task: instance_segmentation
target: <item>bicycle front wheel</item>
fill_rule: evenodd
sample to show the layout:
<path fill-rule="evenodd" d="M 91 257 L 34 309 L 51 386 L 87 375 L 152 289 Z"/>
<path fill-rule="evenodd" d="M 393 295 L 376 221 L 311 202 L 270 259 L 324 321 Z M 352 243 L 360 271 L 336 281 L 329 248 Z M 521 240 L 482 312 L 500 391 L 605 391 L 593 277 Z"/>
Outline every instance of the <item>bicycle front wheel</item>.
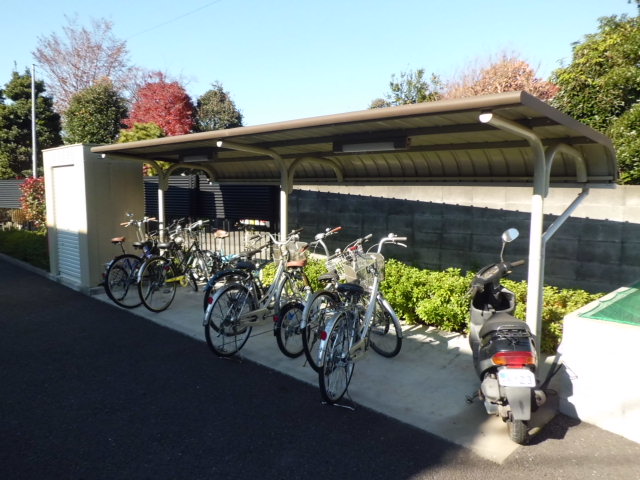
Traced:
<path fill-rule="evenodd" d="M 173 301 L 177 287 L 176 275 L 171 260 L 163 257 L 156 257 L 143 264 L 140 271 L 138 287 L 140 297 L 145 307 L 154 312 L 160 312 L 166 310 Z"/>
<path fill-rule="evenodd" d="M 347 390 L 353 373 L 354 365 L 349 353 L 354 333 L 352 330 L 353 325 L 350 319 L 350 313 L 346 312 L 340 312 L 331 329 L 327 334 L 326 346 L 323 354 L 322 363 L 319 374 L 319 384 L 321 393 L 323 400 L 330 404 L 334 404 L 342 398 Z"/>
<path fill-rule="evenodd" d="M 328 291 L 319 291 L 312 295 L 306 304 L 303 312 L 302 325 L 304 325 L 302 332 L 302 336 L 303 350 L 308 363 L 316 373 L 320 371 L 321 360 L 318 357 L 318 351 L 320 336 L 324 330 L 327 322 L 335 312 L 335 309 L 339 302 L 337 295 Z"/>
<path fill-rule="evenodd" d="M 238 270 L 225 270 L 215 273 L 204 287 L 203 309 L 206 311 L 209 304 L 213 302 L 213 298 L 216 292 L 224 286 L 235 283 L 243 283 L 248 281 L 251 274 L 247 272 Z"/>
<path fill-rule="evenodd" d="M 297 302 L 293 302 L 287 304 L 281 309 L 274 327 L 274 331 L 278 347 L 285 356 L 292 358 L 296 358 L 303 354 L 303 348 L 301 331 L 300 326 L 302 318 L 303 308 L 303 304 Z"/>
<path fill-rule="evenodd" d="M 210 269 L 208 265 L 208 261 L 207 257 L 203 251 L 194 251 L 188 261 L 189 268 L 195 279 L 196 283 L 203 283 L 207 281 L 209 277 L 210 273 Z"/>
<path fill-rule="evenodd" d="M 208 345 L 216 355 L 224 357 L 232 356 L 244 346 L 250 335 L 252 328 L 244 323 L 242 316 L 255 309 L 255 301 L 247 287 L 241 284 L 230 284 L 217 292 L 214 296 L 211 304 L 207 309 L 205 315 L 205 337 Z"/>
<path fill-rule="evenodd" d="M 139 269 L 142 263 L 140 258 L 132 254 L 125 254 L 117 257 L 111 262 L 106 272 L 104 284 L 105 292 L 110 299 L 120 306 L 126 308 L 134 308 L 140 305 L 142 301 L 139 295 L 137 285 L 137 278 Z"/>
<path fill-rule="evenodd" d="M 402 344 L 402 333 L 401 326 L 396 315 L 392 313 L 391 307 L 386 300 L 378 298 L 369 337 L 371 347 L 377 353 L 384 357 L 390 358 L 395 356 L 400 352 Z"/>
<path fill-rule="evenodd" d="M 288 303 L 293 302 L 304 302 L 306 293 L 310 283 L 303 269 L 299 267 L 294 267 L 287 270 L 282 284 L 276 295 L 276 305 L 281 308 Z"/>

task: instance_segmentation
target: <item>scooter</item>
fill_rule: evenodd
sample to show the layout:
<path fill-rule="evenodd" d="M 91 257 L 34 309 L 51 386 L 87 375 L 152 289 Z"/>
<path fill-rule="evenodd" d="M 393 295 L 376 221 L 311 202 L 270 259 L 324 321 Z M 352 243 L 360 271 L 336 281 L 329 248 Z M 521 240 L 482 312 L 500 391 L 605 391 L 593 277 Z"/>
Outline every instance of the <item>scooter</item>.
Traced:
<path fill-rule="evenodd" d="M 514 316 L 516 305 L 515 294 L 501 284 L 501 279 L 510 274 L 513 268 L 525 264 L 524 260 L 504 262 L 504 252 L 506 244 L 515 240 L 519 235 L 518 230 L 513 228 L 502 233 L 502 248 L 500 254 L 500 262 L 486 266 L 479 271 L 473 279 L 469 293 L 472 299 L 470 309 L 471 322 L 469 339 L 475 369 L 481 381 L 480 390 L 472 397 L 468 398 L 469 403 L 477 396 L 483 401 L 488 414 L 497 415 L 507 423 L 510 439 L 519 444 L 526 444 L 529 439 L 529 423 L 532 411 L 547 400 L 543 390 L 538 388 L 536 379 L 537 357 L 535 339 L 526 323 Z"/>

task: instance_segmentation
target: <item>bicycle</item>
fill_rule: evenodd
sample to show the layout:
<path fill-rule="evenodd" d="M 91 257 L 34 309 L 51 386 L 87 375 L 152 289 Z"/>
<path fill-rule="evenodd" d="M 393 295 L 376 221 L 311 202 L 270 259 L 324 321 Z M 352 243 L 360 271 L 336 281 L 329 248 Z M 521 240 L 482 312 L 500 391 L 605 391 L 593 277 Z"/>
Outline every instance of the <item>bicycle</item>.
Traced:
<path fill-rule="evenodd" d="M 380 283 L 384 278 L 384 258 L 380 252 L 384 244 L 391 243 L 406 247 L 402 242 L 406 241 L 406 237 L 399 237 L 390 233 L 371 248 L 376 248 L 376 252 L 357 255 L 353 263 L 353 267 L 345 266 L 345 272 L 349 283 L 338 284 L 337 290 L 341 300 L 322 334 L 319 349 L 320 366 L 319 373 L 319 384 L 322 397 L 326 403 L 334 404 L 342 398 L 347 390 L 354 370 L 355 362 L 361 359 L 370 347 L 375 351 L 389 357 L 398 355 L 402 344 L 402 332 L 398 318 L 386 301 L 379 294 Z M 379 305 L 383 307 L 383 314 L 375 315 Z M 389 340 L 389 345 L 381 343 L 383 338 Z"/>
<path fill-rule="evenodd" d="M 340 231 L 342 227 L 337 227 L 318 234 L 311 246 L 321 246 L 325 253 L 327 273 L 319 276 L 318 281 L 324 285 L 322 289 L 313 293 L 305 304 L 301 325 L 303 344 L 303 350 L 306 358 L 306 362 L 314 371 L 319 372 L 320 362 L 318 355 L 319 340 L 327 322 L 335 312 L 336 308 L 341 301 L 337 288 L 341 280 L 345 280 L 345 266 L 352 262 L 356 254 L 363 254 L 362 245 L 371 238 L 371 234 L 350 243 L 343 250 L 339 249 L 331 256 L 323 239 Z"/>
<path fill-rule="evenodd" d="M 277 266 L 274 280 L 267 289 L 259 277 L 264 265 L 240 262 L 239 267 L 252 265 L 249 275 L 240 268 L 231 271 L 237 275 L 237 279 L 218 289 L 213 296 L 207 298 L 207 305 L 203 320 L 207 344 L 217 356 L 230 357 L 236 353 L 243 347 L 250 336 L 253 328 L 267 323 L 273 320 L 277 343 L 282 352 L 288 356 L 298 356 L 302 354 L 302 347 L 289 346 L 287 334 L 289 329 L 288 325 L 301 318 L 304 302 L 310 290 L 308 279 L 302 269 L 304 261 L 296 258 L 296 265 L 287 265 L 293 254 L 302 255 L 307 246 L 299 242 L 299 230 L 295 230 L 290 233 L 285 241 L 279 242 L 270 233 L 268 243 L 257 250 L 260 251 L 271 246 Z"/>
<path fill-rule="evenodd" d="M 148 233 L 147 228 L 148 222 L 155 221 L 155 218 L 144 217 L 141 221 L 133 219 L 133 214 L 127 213 L 128 221 L 120 224 L 126 228 L 134 224 L 137 228 L 136 233 L 138 241 L 132 243 L 133 247 L 142 251 L 140 255 L 127 253 L 124 247 L 125 236 L 111 238 L 111 243 L 120 247 L 122 254 L 113 258 L 105 267 L 103 286 L 108 297 L 118 305 L 129 309 L 138 307 L 142 302 L 137 290 L 138 272 L 144 261 L 159 254 L 156 235 Z"/>
<path fill-rule="evenodd" d="M 203 310 L 205 313 L 208 306 L 212 301 L 214 295 L 221 287 L 231 283 L 244 282 L 248 281 L 254 270 L 261 267 L 263 262 L 257 262 L 253 260 L 254 256 L 272 246 L 271 239 L 266 232 L 261 233 L 256 233 L 256 226 L 251 224 L 245 224 L 241 221 L 235 224 L 238 230 L 244 231 L 243 251 L 238 254 L 225 255 L 221 247 L 216 243 L 216 254 L 219 259 L 219 267 L 204 287 Z M 213 236 L 216 236 L 216 242 L 220 241 L 224 238 L 228 237 L 229 233 L 225 231 L 219 231 Z"/>
<path fill-rule="evenodd" d="M 184 220 L 179 220 L 169 227 L 169 242 L 157 245 L 164 250 L 163 255 L 152 258 L 144 262 L 138 273 L 138 291 L 143 304 L 149 311 L 158 312 L 166 310 L 173 302 L 178 284 L 182 286 L 190 286 L 194 291 L 198 291 L 198 281 L 207 278 L 210 273 L 206 254 L 201 250 L 196 236 L 190 234 L 206 224 L 208 220 L 199 220 L 183 228 L 179 223 Z M 190 245 L 185 245 L 184 234 L 190 237 Z"/>

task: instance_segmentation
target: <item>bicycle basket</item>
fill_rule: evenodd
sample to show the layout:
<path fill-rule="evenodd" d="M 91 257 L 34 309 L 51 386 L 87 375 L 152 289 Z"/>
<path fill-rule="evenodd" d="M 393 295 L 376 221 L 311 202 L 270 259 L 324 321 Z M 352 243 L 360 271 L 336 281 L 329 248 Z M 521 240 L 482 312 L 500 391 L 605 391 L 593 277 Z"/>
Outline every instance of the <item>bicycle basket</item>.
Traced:
<path fill-rule="evenodd" d="M 308 251 L 307 252 L 308 243 L 304 242 L 297 241 L 293 242 L 286 243 L 286 247 L 288 255 L 288 261 L 301 261 L 307 259 Z"/>
<path fill-rule="evenodd" d="M 352 283 L 357 283 L 367 290 L 371 290 L 375 278 L 377 275 L 381 283 L 384 279 L 384 257 L 378 253 L 366 253 L 366 254 L 356 256 L 353 263 L 345 267 L 345 281 Z"/>
<path fill-rule="evenodd" d="M 348 262 L 344 254 L 340 253 L 328 258 L 326 262 L 326 267 L 328 272 L 336 271 L 340 280 L 345 280 L 345 267 Z"/>
<path fill-rule="evenodd" d="M 272 247 L 273 259 L 277 262 L 281 260 L 284 255 L 286 261 L 299 261 L 307 259 L 307 248 L 308 244 L 306 242 L 292 241 L 282 245 L 278 245 L 274 244 Z"/>

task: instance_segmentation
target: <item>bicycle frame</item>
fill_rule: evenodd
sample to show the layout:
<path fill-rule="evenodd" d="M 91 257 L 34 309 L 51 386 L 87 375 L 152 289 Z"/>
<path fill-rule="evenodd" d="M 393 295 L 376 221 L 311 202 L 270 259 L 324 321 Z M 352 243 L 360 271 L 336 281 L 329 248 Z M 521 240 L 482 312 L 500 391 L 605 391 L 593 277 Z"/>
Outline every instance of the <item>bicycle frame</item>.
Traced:
<path fill-rule="evenodd" d="M 255 303 L 257 308 L 242 315 L 238 319 L 239 324 L 238 328 L 242 328 L 246 326 L 259 326 L 274 321 L 274 317 L 279 313 L 279 306 L 280 295 L 286 282 L 292 278 L 292 273 L 287 270 L 287 255 L 283 254 L 279 258 L 274 280 L 265 292 L 258 275 L 261 268 L 254 270 L 247 280 L 240 283 L 247 288 Z M 280 248 L 285 246 L 290 242 L 297 241 L 297 232 L 294 231 L 285 242 L 279 242 L 270 234 L 271 243 L 267 246 L 274 245 Z M 222 287 L 214 296 L 212 301 L 208 304 L 202 324 L 206 327 L 209 311 L 213 306 L 218 298 L 224 293 L 225 287 Z M 311 291 L 306 291 L 305 298 L 309 295 Z"/>
<path fill-rule="evenodd" d="M 349 357 L 354 362 L 360 359 L 368 349 L 369 343 L 369 336 L 371 327 L 375 313 L 376 305 L 380 301 L 387 310 L 394 318 L 397 322 L 397 316 L 389 304 L 382 296 L 379 291 L 380 283 L 380 277 L 376 262 L 375 261 L 368 267 L 373 275 L 373 282 L 370 293 L 368 295 L 369 298 L 365 312 L 363 317 L 361 310 L 362 304 L 351 295 L 347 294 L 347 302 L 337 308 L 335 313 L 328 322 L 325 330 L 325 334 L 320 343 L 318 354 L 319 361 L 323 356 L 326 349 L 328 335 L 326 333 L 332 331 L 338 319 L 345 311 L 349 312 L 352 317 L 351 327 L 353 330 L 349 335 L 350 342 L 354 342 L 349 346 Z M 378 242 L 376 254 L 380 254 L 382 247 L 385 243 L 396 243 L 400 245 L 406 246 L 399 242 L 406 241 L 406 237 L 397 237 L 391 234 Z M 364 289 L 356 294 L 357 296 L 367 295 L 366 291 Z M 362 326 L 356 331 L 359 322 Z M 356 321 L 362 317 L 362 322 Z"/>

